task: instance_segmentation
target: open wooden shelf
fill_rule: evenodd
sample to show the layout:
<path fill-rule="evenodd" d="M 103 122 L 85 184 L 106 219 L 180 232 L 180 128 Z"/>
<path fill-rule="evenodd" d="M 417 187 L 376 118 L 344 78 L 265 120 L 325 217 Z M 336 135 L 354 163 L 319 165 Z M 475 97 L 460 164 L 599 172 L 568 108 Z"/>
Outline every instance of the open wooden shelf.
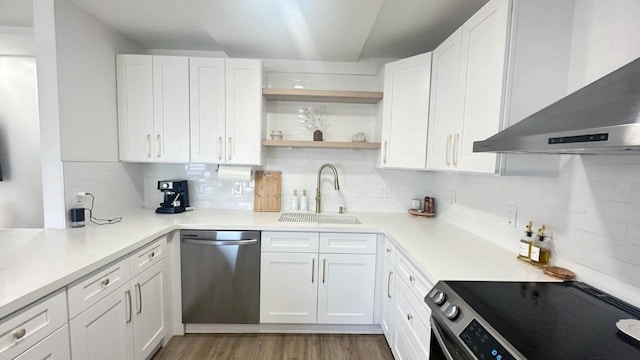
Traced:
<path fill-rule="evenodd" d="M 331 148 L 354 149 L 369 149 L 371 150 L 380 149 L 381 145 L 380 143 L 363 142 L 342 142 L 320 141 L 304 141 L 282 140 L 262 140 L 262 146 L 281 147 L 295 147 L 318 148 Z"/>
<path fill-rule="evenodd" d="M 331 102 L 340 103 L 352 103 L 377 104 L 383 97 L 383 92 L 357 91 L 322 90 L 292 89 L 285 89 L 263 88 L 262 92 L 264 97 L 268 100 L 295 101 Z"/>

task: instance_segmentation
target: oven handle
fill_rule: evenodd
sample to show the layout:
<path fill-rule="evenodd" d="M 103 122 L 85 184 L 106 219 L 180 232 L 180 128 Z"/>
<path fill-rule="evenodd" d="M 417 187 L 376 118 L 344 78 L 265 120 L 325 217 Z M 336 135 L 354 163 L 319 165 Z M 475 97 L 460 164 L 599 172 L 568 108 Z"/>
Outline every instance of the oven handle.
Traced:
<path fill-rule="evenodd" d="M 452 356 L 448 348 L 445 343 L 443 338 L 441 334 L 442 331 L 439 324 L 431 317 L 430 322 L 431 320 L 431 329 L 443 353 L 447 359 L 448 360 L 455 360 Z"/>

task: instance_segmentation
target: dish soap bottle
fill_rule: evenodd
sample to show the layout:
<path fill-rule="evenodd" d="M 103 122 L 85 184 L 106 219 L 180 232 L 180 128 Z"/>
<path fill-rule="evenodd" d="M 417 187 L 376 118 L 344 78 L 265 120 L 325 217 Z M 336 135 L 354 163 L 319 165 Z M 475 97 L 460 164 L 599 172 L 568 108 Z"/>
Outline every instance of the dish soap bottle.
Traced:
<path fill-rule="evenodd" d="M 533 232 L 532 231 L 532 223 L 530 220 L 525 229 L 525 236 L 522 237 L 520 241 L 519 252 L 519 257 L 525 259 L 529 259 L 531 256 L 531 250 L 532 244 L 534 240 L 532 236 Z"/>
<path fill-rule="evenodd" d="M 300 200 L 300 210 L 305 211 L 309 210 L 308 209 L 308 200 L 306 192 L 306 190 L 302 190 L 302 194 Z"/>
<path fill-rule="evenodd" d="M 530 257 L 533 262 L 543 265 L 547 265 L 549 262 L 551 254 L 550 246 L 548 241 L 545 241 L 546 237 L 545 232 L 545 226 L 543 225 L 538 231 L 537 240 L 532 244 L 531 249 L 531 253 Z"/>
<path fill-rule="evenodd" d="M 299 209 L 299 205 L 298 200 L 297 190 L 293 190 L 293 195 L 291 199 L 291 210 L 297 210 Z"/>

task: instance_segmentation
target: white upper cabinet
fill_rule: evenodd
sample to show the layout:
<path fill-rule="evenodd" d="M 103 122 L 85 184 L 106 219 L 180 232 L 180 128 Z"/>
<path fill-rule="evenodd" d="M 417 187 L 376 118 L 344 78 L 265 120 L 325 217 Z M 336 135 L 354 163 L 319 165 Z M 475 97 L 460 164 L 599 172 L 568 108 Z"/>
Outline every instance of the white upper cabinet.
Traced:
<path fill-rule="evenodd" d="M 156 161 L 167 162 L 189 162 L 189 71 L 188 58 L 171 56 L 153 56 L 154 128 L 154 155 Z"/>
<path fill-rule="evenodd" d="M 262 64 L 260 60 L 250 59 L 226 59 L 226 164 L 244 164 L 257 165 L 261 164 L 261 146 L 262 101 Z"/>
<path fill-rule="evenodd" d="M 262 60 L 242 59 L 192 58 L 175 56 L 117 55 L 117 68 L 118 115 L 120 152 L 120 161 L 186 163 L 190 162 L 253 165 L 261 165 L 262 105 Z"/>
<path fill-rule="evenodd" d="M 144 162 L 152 160 L 151 138 L 154 123 L 153 114 L 153 74 L 152 57 L 143 55 L 117 55 L 117 90 L 118 112 L 119 152 L 120 161 L 133 161 Z"/>
<path fill-rule="evenodd" d="M 381 167 L 390 168 L 424 169 L 426 165 L 427 131 L 429 116 L 429 102 L 431 67 L 431 53 L 426 53 L 386 64 L 385 69 L 383 110 Z"/>
<path fill-rule="evenodd" d="M 456 152 L 459 169 L 472 172 L 495 173 L 497 169 L 497 153 L 473 153 L 473 142 L 486 139 L 498 132 L 501 126 L 504 100 L 504 90 L 510 13 L 511 13 L 510 0 L 492 0 L 475 14 L 462 26 L 461 79 L 463 84 L 460 88 L 463 115 L 463 129 Z"/>
<path fill-rule="evenodd" d="M 117 55 L 117 79 L 119 146 L 121 161 L 145 162 L 189 162 L 189 78 L 188 57 L 179 57 L 136 55 Z"/>
<path fill-rule="evenodd" d="M 427 170 L 450 170 L 454 165 L 452 161 L 453 155 L 454 135 L 460 133 L 462 128 L 462 118 L 458 100 L 459 96 L 461 40 L 462 31 L 460 28 L 433 51 L 430 113 L 427 160 Z"/>
<path fill-rule="evenodd" d="M 225 59 L 207 58 L 190 58 L 190 97 L 191 119 L 191 161 L 206 163 L 224 163 L 225 155 Z"/>
<path fill-rule="evenodd" d="M 447 170 L 483 173 L 495 173 L 498 169 L 497 153 L 473 153 L 473 142 L 486 139 L 499 131 L 501 127 L 504 104 L 504 87 L 507 67 L 506 65 L 511 4 L 510 0 L 492 0 L 476 13 L 434 51 L 429 132 L 429 147 L 427 168 L 433 170 Z"/>

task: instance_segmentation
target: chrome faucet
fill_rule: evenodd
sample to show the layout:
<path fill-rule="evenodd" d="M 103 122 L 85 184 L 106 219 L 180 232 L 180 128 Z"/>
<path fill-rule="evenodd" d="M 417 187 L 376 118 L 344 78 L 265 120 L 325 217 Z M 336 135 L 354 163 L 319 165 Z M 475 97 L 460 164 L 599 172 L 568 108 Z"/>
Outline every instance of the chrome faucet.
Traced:
<path fill-rule="evenodd" d="M 319 168 L 317 178 L 317 185 L 315 201 L 316 203 L 316 213 L 321 213 L 321 201 L 320 182 L 321 174 L 324 169 L 328 167 L 333 171 L 334 177 L 334 186 L 335 190 L 340 190 L 339 183 L 338 174 L 336 169 L 333 165 L 326 163 L 328 164 L 324 164 Z"/>

